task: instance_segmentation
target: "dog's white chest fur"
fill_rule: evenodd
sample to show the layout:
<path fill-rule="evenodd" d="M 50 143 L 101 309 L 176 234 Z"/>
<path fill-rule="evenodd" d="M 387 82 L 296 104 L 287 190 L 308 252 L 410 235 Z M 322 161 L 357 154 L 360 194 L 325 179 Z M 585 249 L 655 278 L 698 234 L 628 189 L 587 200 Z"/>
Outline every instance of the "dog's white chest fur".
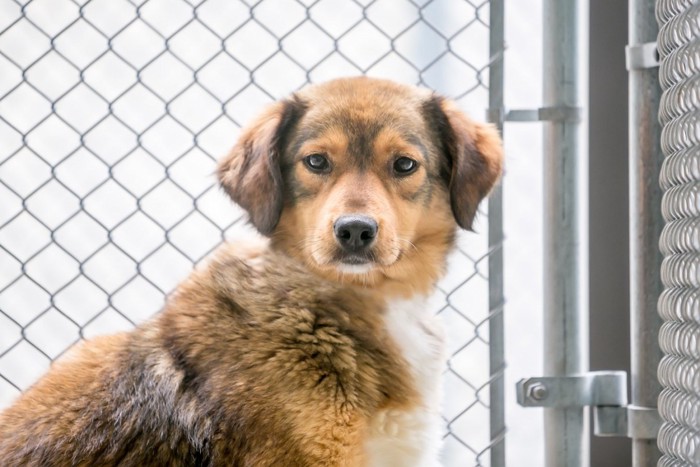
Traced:
<path fill-rule="evenodd" d="M 441 389 L 441 380 L 446 361 L 444 331 L 441 319 L 428 311 L 425 297 L 411 300 L 398 300 L 389 303 L 384 317 L 386 329 L 409 366 L 415 388 L 419 392 L 420 404 L 408 410 L 389 409 L 380 411 L 372 419 L 369 436 L 366 446 L 368 465 L 374 467 L 410 466 L 423 467 L 438 466 L 442 432 L 442 419 L 440 415 Z"/>

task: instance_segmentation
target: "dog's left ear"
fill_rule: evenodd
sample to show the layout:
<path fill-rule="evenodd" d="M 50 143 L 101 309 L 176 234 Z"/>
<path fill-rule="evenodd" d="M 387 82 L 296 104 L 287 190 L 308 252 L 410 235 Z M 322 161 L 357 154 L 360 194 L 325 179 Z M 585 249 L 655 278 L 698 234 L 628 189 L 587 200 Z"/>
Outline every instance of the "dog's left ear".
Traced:
<path fill-rule="evenodd" d="M 434 95 L 423 105 L 427 120 L 434 128 L 439 138 L 445 158 L 442 172 L 449 189 L 452 211 L 459 226 L 470 231 L 479 203 L 490 191 L 501 176 L 503 161 L 503 151 L 501 139 L 496 128 L 492 125 L 473 121 L 458 109 L 454 103 L 439 96 Z"/>
<path fill-rule="evenodd" d="M 249 125 L 242 130 L 237 143 L 231 151 L 219 164 L 217 173 L 221 186 L 233 200 L 248 212 L 252 224 L 264 235 L 271 235 L 279 220 L 283 204 L 283 191 L 280 160 L 289 131 L 300 116 L 303 105 L 293 98 L 271 105 Z"/>

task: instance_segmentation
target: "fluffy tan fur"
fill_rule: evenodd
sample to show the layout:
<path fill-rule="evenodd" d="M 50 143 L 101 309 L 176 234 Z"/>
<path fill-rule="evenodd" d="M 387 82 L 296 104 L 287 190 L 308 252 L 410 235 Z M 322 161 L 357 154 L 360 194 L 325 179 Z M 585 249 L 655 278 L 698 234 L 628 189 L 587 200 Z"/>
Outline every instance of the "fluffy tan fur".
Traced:
<path fill-rule="evenodd" d="M 0 415 L 0 457 L 2 465 L 118 465 L 354 466 L 368 463 L 365 445 L 374 414 L 387 409 L 406 410 L 420 406 L 420 395 L 408 364 L 382 320 L 389 300 L 429 293 L 441 275 L 458 226 L 469 228 L 478 204 L 500 176 L 502 155 L 499 137 L 492 127 L 475 123 L 456 110 L 452 103 L 422 90 L 385 81 L 359 78 L 335 81 L 306 89 L 270 107 L 240 135 L 238 144 L 220 164 L 219 175 L 223 187 L 249 214 L 252 223 L 271 241 L 255 248 L 228 244 L 180 285 L 160 314 L 136 330 L 83 343 L 53 365 L 50 372 Z M 359 212 L 377 220 L 379 227 L 371 271 L 350 275 L 338 270 L 332 224 L 340 215 Z M 333 170 L 324 176 L 308 172 L 302 158 L 320 152 L 330 159 Z M 408 177 L 396 177 L 391 166 L 399 155 L 417 160 L 419 169 Z"/>

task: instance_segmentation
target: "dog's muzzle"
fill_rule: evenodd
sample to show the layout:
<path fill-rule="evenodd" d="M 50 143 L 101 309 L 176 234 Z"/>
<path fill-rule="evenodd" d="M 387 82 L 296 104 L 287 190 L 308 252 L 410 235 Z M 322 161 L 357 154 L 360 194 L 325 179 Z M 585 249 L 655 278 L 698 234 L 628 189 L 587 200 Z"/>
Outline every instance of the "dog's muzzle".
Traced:
<path fill-rule="evenodd" d="M 378 230 L 378 226 L 376 221 L 370 217 L 361 215 L 345 215 L 338 218 L 335 222 L 333 227 L 336 240 L 342 249 L 344 255 L 342 262 L 349 264 L 363 264 L 370 261 L 369 254 L 370 248 L 375 242 Z"/>

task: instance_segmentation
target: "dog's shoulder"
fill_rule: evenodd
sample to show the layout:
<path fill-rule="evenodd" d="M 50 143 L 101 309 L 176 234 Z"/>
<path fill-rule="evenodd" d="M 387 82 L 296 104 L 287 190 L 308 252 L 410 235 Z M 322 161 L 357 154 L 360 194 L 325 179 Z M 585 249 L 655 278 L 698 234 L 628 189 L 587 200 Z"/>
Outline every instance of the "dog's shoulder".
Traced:
<path fill-rule="evenodd" d="M 193 352 L 198 352 L 197 361 L 209 361 L 215 368 L 217 351 L 234 352 L 238 357 L 236 363 L 242 373 L 269 380 L 268 388 L 280 387 L 274 382 L 284 374 L 284 392 L 294 387 L 312 389 L 336 382 L 342 384 L 349 398 L 356 394 L 354 385 L 363 385 L 361 391 L 377 391 L 376 396 L 369 398 L 379 404 L 389 380 L 402 382 L 401 367 L 396 361 L 400 352 L 388 341 L 383 316 L 387 305 L 382 298 L 362 289 L 322 280 L 306 270 L 303 265 L 282 253 L 266 249 L 251 252 L 227 245 L 216 254 L 210 263 L 192 276 L 173 298 L 162 320 L 163 335 L 179 340 Z M 318 376 L 317 381 L 310 377 L 312 373 Z M 361 394 L 365 398 L 371 394 Z"/>
<path fill-rule="evenodd" d="M 221 428 L 231 440 L 244 433 L 251 440 L 265 440 L 274 432 L 278 441 L 273 445 L 301 449 L 305 459 L 347 459 L 362 452 L 348 453 L 346 449 L 356 449 L 372 413 L 384 406 L 407 404 L 414 394 L 408 367 L 388 336 L 383 317 L 386 305 L 382 299 L 358 288 L 325 281 L 308 272 L 303 265 L 281 253 L 266 249 L 250 251 L 236 246 L 225 246 L 184 284 L 173 297 L 159 322 L 163 344 L 175 365 L 196 392 L 222 416 Z M 233 419 L 236 426 L 227 425 Z"/>

